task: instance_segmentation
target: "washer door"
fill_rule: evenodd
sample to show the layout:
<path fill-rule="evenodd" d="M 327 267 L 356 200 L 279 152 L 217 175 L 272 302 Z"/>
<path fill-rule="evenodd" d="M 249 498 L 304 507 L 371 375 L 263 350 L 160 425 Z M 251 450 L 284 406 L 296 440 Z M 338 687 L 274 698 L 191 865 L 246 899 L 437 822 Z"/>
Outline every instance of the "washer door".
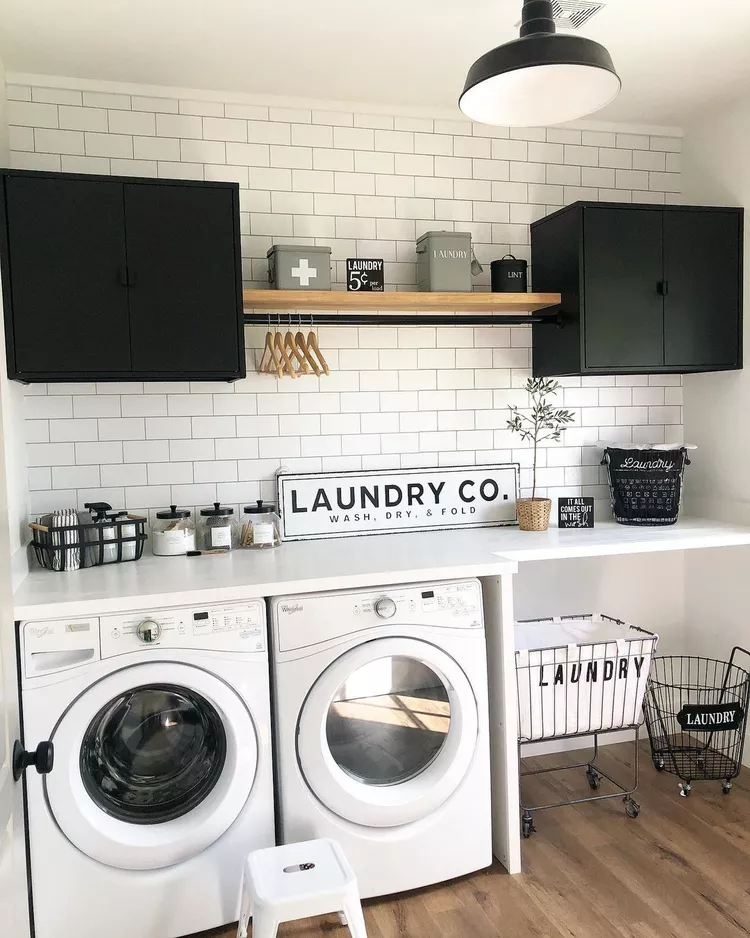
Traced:
<path fill-rule="evenodd" d="M 156 869 L 184 861 L 201 852 L 225 832 L 239 815 L 253 787 L 258 759 L 258 741 L 252 717 L 237 693 L 212 674 L 187 664 L 147 663 L 125 668 L 106 677 L 86 690 L 65 712 L 53 733 L 57 765 L 44 781 L 48 803 L 59 828 L 76 847 L 95 860 L 119 869 Z"/>
<path fill-rule="evenodd" d="M 426 641 L 402 638 L 385 638 L 369 641 L 346 652 L 325 670 L 306 697 L 298 722 L 297 749 L 301 771 L 309 787 L 326 807 L 345 819 L 364 826 L 393 827 L 414 821 L 431 813 L 456 790 L 471 765 L 477 741 L 478 721 L 476 700 L 465 673 L 449 655 Z"/>

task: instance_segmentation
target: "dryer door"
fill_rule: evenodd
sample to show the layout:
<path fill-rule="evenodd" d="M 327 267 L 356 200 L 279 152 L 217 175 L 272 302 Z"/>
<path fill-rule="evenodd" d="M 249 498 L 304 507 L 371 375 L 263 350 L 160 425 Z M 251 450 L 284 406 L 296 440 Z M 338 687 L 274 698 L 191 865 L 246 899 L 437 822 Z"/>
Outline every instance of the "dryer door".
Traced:
<path fill-rule="evenodd" d="M 347 651 L 322 673 L 305 700 L 298 720 L 297 749 L 301 771 L 312 791 L 328 809 L 351 822 L 372 827 L 391 827 L 411 822 L 430 814 L 456 790 L 471 765 L 477 741 L 478 723 L 477 705 L 469 680 L 456 662 L 444 651 L 425 641 L 403 638 L 374 639 Z"/>
<path fill-rule="evenodd" d="M 258 758 L 258 741 L 252 717 L 239 696 L 221 680 L 196 666 L 172 663 L 143 663 L 112 673 L 87 689 L 65 712 L 52 733 L 56 757 L 55 771 L 45 777 L 46 796 L 53 815 L 62 832 L 77 848 L 97 861 L 121 869 L 157 869 L 191 858 L 221 836 L 237 818 L 253 788 Z"/>

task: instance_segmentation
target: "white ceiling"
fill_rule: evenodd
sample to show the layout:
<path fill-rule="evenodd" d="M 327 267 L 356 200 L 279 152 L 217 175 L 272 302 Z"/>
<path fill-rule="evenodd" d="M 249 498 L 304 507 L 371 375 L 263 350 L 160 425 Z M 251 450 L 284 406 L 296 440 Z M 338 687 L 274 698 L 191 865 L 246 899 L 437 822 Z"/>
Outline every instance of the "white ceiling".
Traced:
<path fill-rule="evenodd" d="M 0 0 L 0 55 L 7 71 L 187 88 L 289 96 L 417 108 L 453 108 L 471 62 L 491 47 L 515 37 L 522 0 Z M 607 45 L 623 81 L 622 96 L 596 117 L 606 120 L 679 125 L 696 109 L 750 90 L 750 0 L 611 0 L 581 32 Z"/>

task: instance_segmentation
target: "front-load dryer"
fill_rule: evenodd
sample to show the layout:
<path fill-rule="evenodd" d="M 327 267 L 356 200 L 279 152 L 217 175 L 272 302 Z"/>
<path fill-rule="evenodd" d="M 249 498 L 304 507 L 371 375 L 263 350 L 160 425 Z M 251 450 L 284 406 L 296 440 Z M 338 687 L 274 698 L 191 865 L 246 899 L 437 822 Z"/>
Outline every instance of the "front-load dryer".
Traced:
<path fill-rule="evenodd" d="M 440 882 L 486 867 L 492 862 L 486 656 L 480 583 L 475 579 L 451 582 L 274 598 L 271 602 L 272 659 L 281 840 L 286 843 L 327 836 L 339 841 L 353 867 L 363 896 L 379 896 Z"/>
<path fill-rule="evenodd" d="M 46 739 L 54 742 L 54 769 L 46 777 L 26 772 L 31 908 L 36 938 L 173 938 L 237 920 L 243 861 L 250 850 L 275 844 L 268 667 L 264 603 L 256 600 L 235 604 L 145 610 L 139 613 L 21 623 L 19 640 L 24 738 L 27 749 Z"/>

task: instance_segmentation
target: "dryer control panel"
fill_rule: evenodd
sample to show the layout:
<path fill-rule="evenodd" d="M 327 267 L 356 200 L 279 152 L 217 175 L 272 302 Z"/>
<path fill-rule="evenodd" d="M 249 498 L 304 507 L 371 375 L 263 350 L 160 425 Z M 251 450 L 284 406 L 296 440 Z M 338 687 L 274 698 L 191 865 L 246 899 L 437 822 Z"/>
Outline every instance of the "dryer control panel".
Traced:
<path fill-rule="evenodd" d="M 448 582 L 387 587 L 381 589 L 345 591 L 334 593 L 277 598 L 272 601 L 274 623 L 280 651 L 294 650 L 377 627 L 398 626 L 417 626 L 480 630 L 483 626 L 481 586 L 478 580 L 460 580 Z"/>

